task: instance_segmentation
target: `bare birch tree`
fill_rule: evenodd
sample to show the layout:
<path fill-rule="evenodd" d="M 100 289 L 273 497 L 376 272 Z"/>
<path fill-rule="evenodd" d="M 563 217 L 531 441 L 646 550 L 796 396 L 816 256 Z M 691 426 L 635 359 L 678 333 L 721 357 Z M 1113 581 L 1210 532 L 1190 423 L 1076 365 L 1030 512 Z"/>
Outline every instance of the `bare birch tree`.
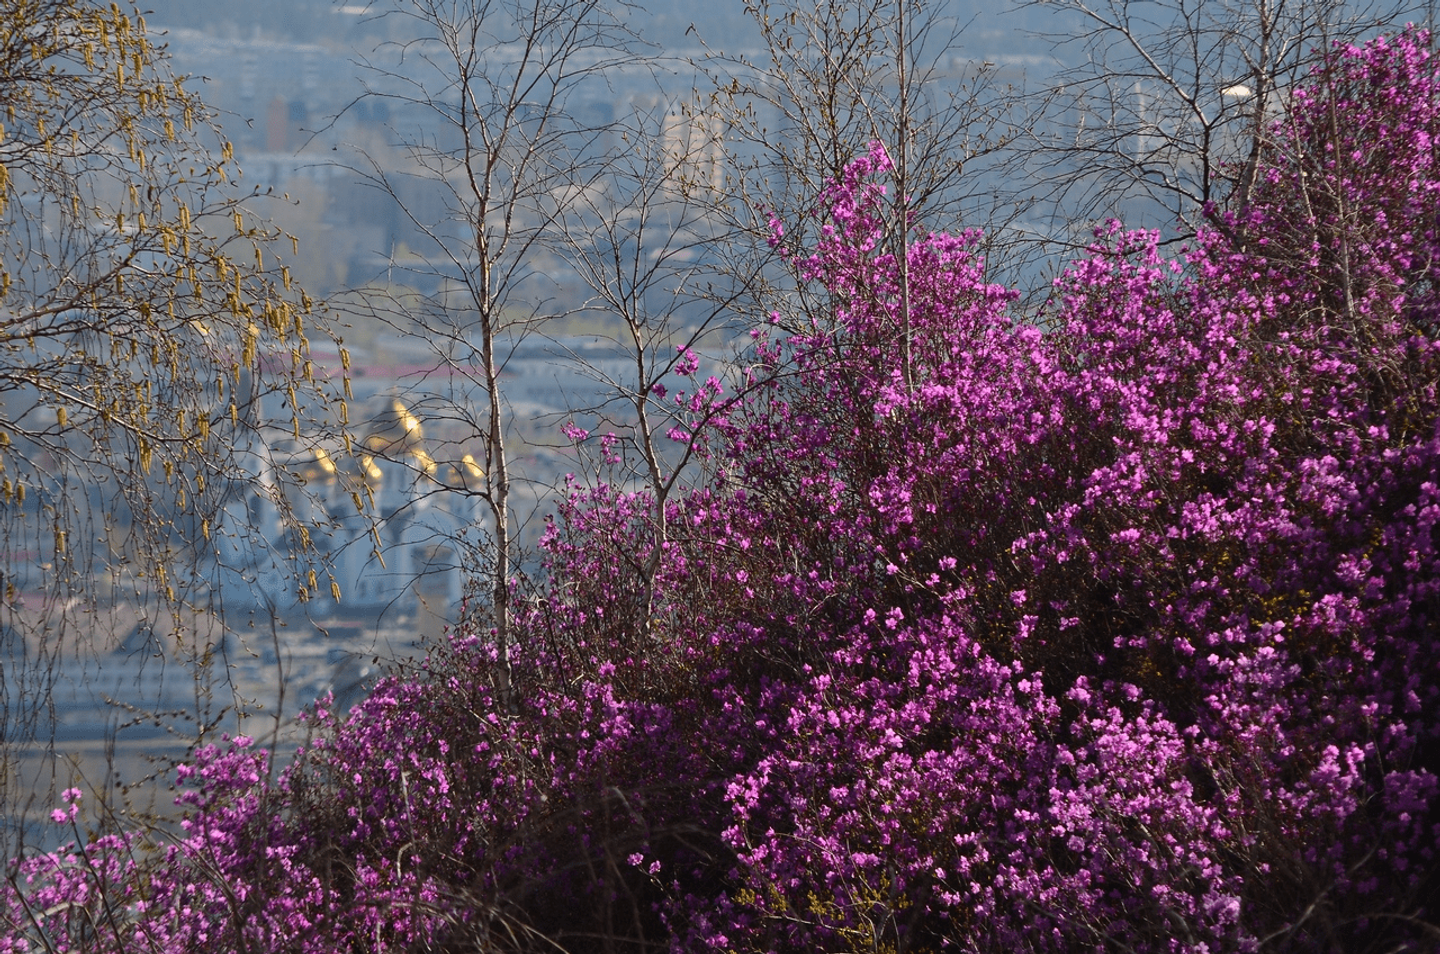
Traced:
<path fill-rule="evenodd" d="M 414 478 L 439 491 L 479 496 L 488 512 L 488 542 L 475 553 L 498 655 L 498 695 L 509 698 L 511 596 L 518 529 L 515 508 L 517 419 L 502 381 L 516 352 L 545 322 L 570 309 L 561 300 L 548 243 L 565 203 L 600 180 L 612 147 L 610 121 L 598 104 L 610 98 L 606 78 L 635 64 L 634 38 L 624 23 L 627 9 L 592 0 L 416 0 L 373 10 L 373 15 L 394 18 L 393 33 L 406 39 L 375 51 L 367 95 L 388 100 L 401 162 L 383 164 L 374 156 L 359 169 L 368 184 L 395 199 L 417 243 L 408 257 L 391 255 L 390 278 L 422 289 L 408 301 L 371 296 L 366 307 L 370 315 L 429 346 L 435 367 L 410 397 L 417 412 L 460 441 L 478 442 L 479 483 L 443 484 L 444 469 L 417 468 Z M 435 201 L 416 201 L 419 193 L 429 193 Z"/>
<path fill-rule="evenodd" d="M 760 30 L 761 52 L 754 56 L 712 52 L 703 65 L 714 87 L 701 108 L 723 119 L 732 156 L 731 175 L 725 184 L 727 206 L 736 223 L 756 239 L 767 239 L 771 214 L 786 222 L 786 243 L 804 245 L 810 225 L 806 204 L 874 141 L 884 144 L 892 163 L 890 190 L 894 210 L 887 240 L 898 253 L 913 229 L 983 227 L 995 238 L 1016 210 L 994 200 L 998 191 L 988 170 L 1019 134 L 1018 94 L 1002 81 L 993 64 L 965 56 L 964 22 L 951 18 L 941 6 L 912 0 L 829 0 L 816 6 L 777 0 L 750 0 L 745 7 Z M 772 310 L 775 295 L 807 294 L 787 279 L 779 285 L 758 282 L 760 315 Z M 902 274 L 897 345 L 908 349 L 908 295 Z M 753 255 L 734 264 L 735 275 L 777 274 L 762 267 Z M 767 244 L 753 240 L 747 247 L 765 259 Z M 800 307 L 799 313 L 822 314 L 824 308 Z"/>
<path fill-rule="evenodd" d="M 1171 241 L 1190 237 L 1210 209 L 1245 205 L 1271 124 L 1280 116 L 1285 98 L 1334 40 L 1352 39 L 1426 17 L 1426 4 L 1405 1 L 1350 3 L 1339 0 L 1248 0 L 1220 3 L 1173 0 L 1044 0 L 1066 32 L 1051 36 L 1060 60 L 1073 64 L 1055 77 L 1026 139 L 1011 154 L 1012 179 L 1024 183 L 1036 207 L 1048 210 L 1052 237 L 1062 249 L 1090 241 L 1088 226 L 1114 216 L 1135 227 L 1160 228 Z"/>
<path fill-rule="evenodd" d="M 718 251 L 737 239 L 732 226 L 713 204 L 725 172 L 725 155 L 719 119 L 688 110 L 679 97 L 637 110 L 619 126 L 625 147 L 609 157 L 602 177 L 557 208 L 552 237 L 554 252 L 573 271 L 588 292 L 581 311 L 608 325 L 620 361 L 615 369 L 599 367 L 579 353 L 568 356 L 597 380 L 600 401 L 573 411 L 594 424 L 591 444 L 603 444 L 595 479 L 645 487 L 653 501 L 654 525 L 649 547 L 634 570 L 643 587 L 640 626 L 650 630 L 656 576 L 669 535 L 667 504 L 687 482 L 706 451 L 697 433 L 732 381 L 710 381 L 739 336 L 735 304 L 749 290 L 743 285 L 717 284 Z"/>

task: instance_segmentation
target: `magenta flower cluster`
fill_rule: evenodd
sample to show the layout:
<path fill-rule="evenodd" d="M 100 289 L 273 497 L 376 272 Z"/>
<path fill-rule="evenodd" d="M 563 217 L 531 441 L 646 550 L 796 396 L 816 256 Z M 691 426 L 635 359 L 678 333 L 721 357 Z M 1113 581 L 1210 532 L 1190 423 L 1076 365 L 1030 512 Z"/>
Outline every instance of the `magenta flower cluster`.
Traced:
<path fill-rule="evenodd" d="M 1272 133 L 1249 206 L 1213 214 L 1213 227 L 1176 258 L 1161 254 L 1155 236 L 1106 226 L 1037 315 L 1016 315 L 1014 292 L 987 282 L 975 235 L 913 234 L 897 264 L 885 150 L 877 144 L 818 200 L 815 248 L 784 248 L 783 263 L 833 307 L 757 330 L 750 371 L 729 392 L 710 382 L 678 400 L 692 414 L 682 436 L 707 448 L 705 484 L 667 502 L 610 485 L 574 486 L 545 534 L 545 578 L 516 590 L 511 682 L 503 694 L 490 632 L 461 632 L 417 673 L 384 682 L 348 716 L 315 710 L 316 739 L 281 773 L 245 739 L 202 750 L 182 773 L 185 829 L 167 843 L 143 834 L 84 838 L 73 807 L 54 814 L 78 836 L 66 850 L 13 862 L 0 902 L 1 951 L 669 950 L 680 951 L 1187 951 L 1433 950 L 1440 892 L 1440 349 L 1435 270 L 1440 259 L 1440 68 L 1425 32 L 1413 31 L 1330 54 Z"/>

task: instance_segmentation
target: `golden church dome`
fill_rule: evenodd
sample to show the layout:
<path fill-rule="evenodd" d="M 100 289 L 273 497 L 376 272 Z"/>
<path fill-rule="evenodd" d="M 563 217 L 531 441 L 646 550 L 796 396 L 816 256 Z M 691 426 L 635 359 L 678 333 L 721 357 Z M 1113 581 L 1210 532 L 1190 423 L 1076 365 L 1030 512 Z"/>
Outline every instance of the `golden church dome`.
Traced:
<path fill-rule="evenodd" d="M 434 474 L 436 465 L 427 448 L 420 418 L 398 397 L 388 395 L 377 398 L 367 406 L 360 446 L 363 450 L 363 467 L 367 473 L 372 472 L 374 460 L 386 460 L 399 462 L 428 474 Z"/>

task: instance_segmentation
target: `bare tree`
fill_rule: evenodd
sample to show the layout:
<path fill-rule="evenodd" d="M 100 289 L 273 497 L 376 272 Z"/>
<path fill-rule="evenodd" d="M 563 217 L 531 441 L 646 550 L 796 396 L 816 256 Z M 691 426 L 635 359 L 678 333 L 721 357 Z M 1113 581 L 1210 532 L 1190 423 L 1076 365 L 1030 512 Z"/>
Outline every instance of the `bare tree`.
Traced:
<path fill-rule="evenodd" d="M 735 304 L 749 290 L 742 284 L 717 284 L 718 251 L 736 239 L 732 224 L 714 208 L 714 198 L 723 181 L 725 156 L 718 119 L 686 109 L 680 98 L 638 108 L 618 129 L 626 147 L 609 156 L 602 175 L 591 187 L 575 191 L 556 211 L 551 240 L 554 254 L 572 270 L 588 293 L 580 313 L 597 319 L 608 331 L 620 360 L 612 369 L 571 351 L 566 355 L 597 381 L 599 401 L 574 408 L 575 416 L 592 423 L 593 442 L 602 445 L 594 479 L 648 489 L 653 505 L 654 531 L 634 570 L 643 585 L 640 625 L 648 632 L 653 624 L 654 586 L 666 542 L 670 539 L 666 506 L 704 458 L 706 448 L 699 433 L 708 415 L 723 404 L 723 388 L 739 382 L 720 382 L 715 374 L 737 337 Z"/>
<path fill-rule="evenodd" d="M 1027 137 L 1011 155 L 1013 179 L 1024 183 L 1036 207 L 1048 211 L 1048 237 L 1062 249 L 1090 241 L 1087 225 L 1114 216 L 1134 227 L 1160 228 L 1171 241 L 1190 237 L 1211 208 L 1245 205 L 1270 126 L 1280 116 L 1285 98 L 1332 42 L 1403 25 L 1407 19 L 1426 18 L 1426 5 L 1402 0 L 1358 4 L 1334 0 L 1248 0 L 1220 3 L 1185 0 L 1046 0 L 1066 32 L 1052 36 L 1060 60 L 1073 63 L 1055 77 Z"/>
<path fill-rule="evenodd" d="M 985 227 L 994 238 L 1017 211 L 1000 203 L 990 168 L 1021 132 L 1018 93 L 1003 82 L 994 64 L 963 55 L 965 22 L 950 18 L 942 7 L 913 0 L 829 0 L 817 6 L 778 0 L 751 0 L 746 7 L 760 31 L 762 53 L 752 56 L 713 52 L 702 65 L 714 88 L 698 108 L 723 120 L 732 163 L 724 202 L 737 225 L 752 235 L 751 254 L 734 263 L 734 275 L 778 275 L 764 266 L 772 214 L 785 222 L 787 244 L 802 247 L 812 226 L 807 204 L 874 140 L 884 145 L 891 160 L 890 187 L 894 210 L 887 240 L 897 254 L 915 229 Z M 807 292 L 787 277 L 778 284 L 759 282 L 758 313 L 769 313 L 778 299 Z M 897 344 L 908 350 L 908 274 L 902 266 Z M 799 313 L 825 314 L 823 303 L 809 303 Z"/>
<path fill-rule="evenodd" d="M 624 23 L 627 8 L 588 0 L 416 0 L 373 10 L 374 16 L 394 18 L 394 33 L 406 38 L 375 51 L 367 95 L 389 100 L 398 155 L 394 162 L 370 155 L 358 170 L 369 185 L 396 200 L 414 241 L 408 256 L 391 249 L 389 278 L 417 290 L 409 299 L 371 296 L 364 307 L 368 315 L 429 346 L 435 368 L 408 395 L 414 410 L 451 436 L 437 436 L 444 456 L 460 457 L 474 443 L 474 459 L 483 476 L 475 483 L 446 480 L 453 469 L 412 462 L 413 478 L 436 492 L 478 496 L 488 512 L 488 544 L 476 553 L 498 654 L 499 696 L 509 697 L 511 594 L 518 528 L 515 510 L 517 418 L 502 381 L 516 353 L 544 323 L 573 309 L 565 302 L 548 241 L 565 205 L 600 181 L 613 148 L 611 123 L 602 106 L 615 98 L 606 83 L 626 68 L 635 69 L 634 38 Z"/>

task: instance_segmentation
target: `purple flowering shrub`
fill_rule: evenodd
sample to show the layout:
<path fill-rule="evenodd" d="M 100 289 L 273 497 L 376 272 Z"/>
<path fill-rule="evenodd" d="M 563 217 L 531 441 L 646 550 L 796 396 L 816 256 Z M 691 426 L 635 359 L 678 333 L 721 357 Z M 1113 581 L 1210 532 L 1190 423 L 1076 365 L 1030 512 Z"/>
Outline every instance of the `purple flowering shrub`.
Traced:
<path fill-rule="evenodd" d="M 200 751 L 181 777 L 189 817 L 172 839 L 108 835 L 12 864 L 1 900 L 7 950 L 702 950 L 1269 951 L 1434 949 L 1440 836 L 1440 360 L 1433 305 L 1440 94 L 1428 35 L 1412 32 L 1335 51 L 1274 132 L 1254 199 L 1173 259 L 1149 235 L 1107 226 L 1037 316 L 1012 313 L 1014 293 L 987 282 L 974 235 L 915 234 L 908 246 L 908 321 L 900 320 L 901 273 L 887 240 L 886 153 L 877 144 L 817 201 L 815 248 L 776 247 L 834 313 L 782 316 L 756 336 L 751 369 L 733 397 L 713 382 L 677 398 L 693 417 L 674 439 L 703 442 L 711 474 L 703 486 L 665 501 L 605 484 L 573 488 L 545 535 L 546 573 L 528 589 L 516 586 L 512 689 L 501 697 L 490 635 L 478 627 L 437 648 L 422 670 L 385 681 L 348 716 L 315 709 L 316 739 L 281 773 L 245 740 Z M 80 834 L 73 807 L 55 818 Z"/>

